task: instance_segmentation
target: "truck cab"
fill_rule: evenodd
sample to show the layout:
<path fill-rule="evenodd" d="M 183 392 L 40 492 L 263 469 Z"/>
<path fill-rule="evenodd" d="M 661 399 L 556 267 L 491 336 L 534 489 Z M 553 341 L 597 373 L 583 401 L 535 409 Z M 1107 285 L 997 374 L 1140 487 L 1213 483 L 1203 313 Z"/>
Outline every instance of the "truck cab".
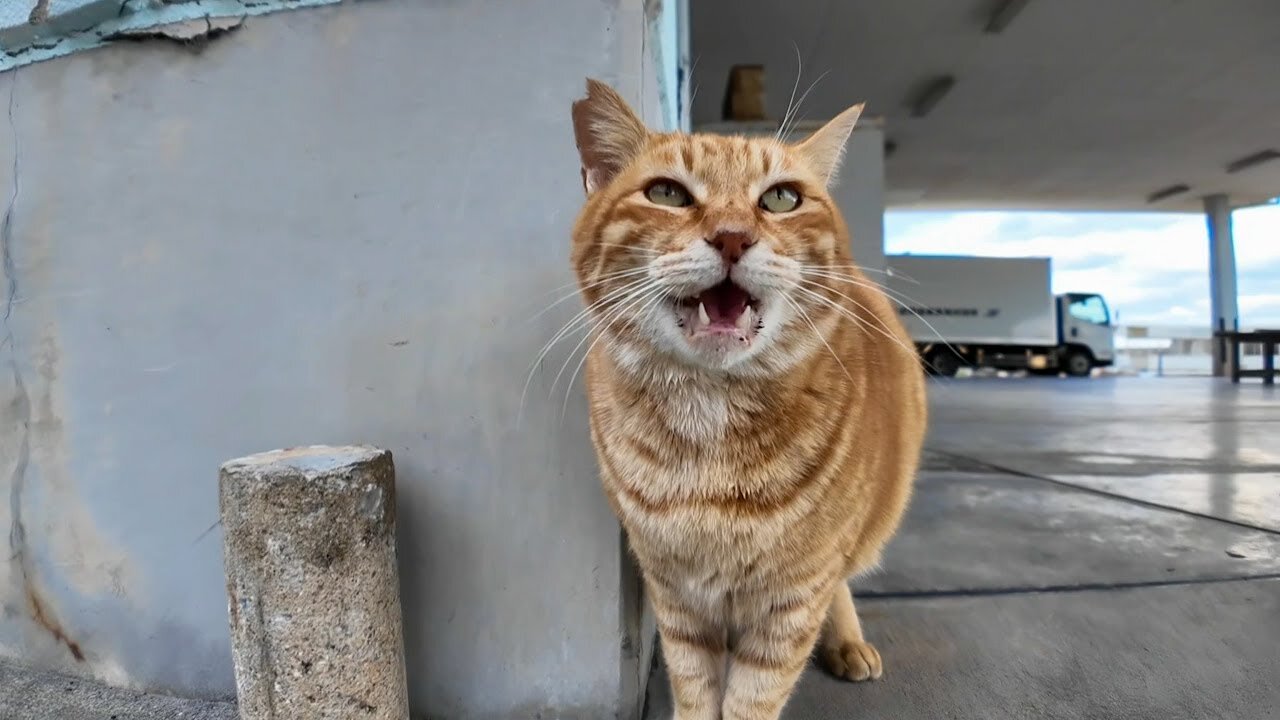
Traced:
<path fill-rule="evenodd" d="M 1115 358 L 1114 332 L 1111 313 L 1103 297 L 1094 293 L 1065 293 L 1056 296 L 1060 354 L 1058 367 L 1071 375 L 1086 376 L 1093 368 L 1113 365 Z"/>

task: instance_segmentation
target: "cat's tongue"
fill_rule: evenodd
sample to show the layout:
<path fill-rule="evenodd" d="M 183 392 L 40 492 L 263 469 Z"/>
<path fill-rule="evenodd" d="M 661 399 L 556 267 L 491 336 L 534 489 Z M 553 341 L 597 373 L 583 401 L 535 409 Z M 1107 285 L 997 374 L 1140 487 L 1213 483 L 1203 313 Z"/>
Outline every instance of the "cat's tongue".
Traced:
<path fill-rule="evenodd" d="M 697 298 L 705 309 L 710 326 L 729 327 L 736 326 L 740 318 L 746 310 L 749 302 L 749 294 L 727 279 L 721 283 L 705 291 Z"/>

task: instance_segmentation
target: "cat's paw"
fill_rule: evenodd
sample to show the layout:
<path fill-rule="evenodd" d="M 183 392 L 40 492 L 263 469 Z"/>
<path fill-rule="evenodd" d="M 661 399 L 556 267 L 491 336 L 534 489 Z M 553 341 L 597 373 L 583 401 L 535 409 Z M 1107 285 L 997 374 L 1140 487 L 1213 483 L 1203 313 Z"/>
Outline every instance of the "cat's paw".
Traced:
<path fill-rule="evenodd" d="M 879 679 L 884 674 L 881 656 L 874 646 L 864 641 L 853 641 L 825 646 L 820 653 L 821 662 L 829 672 L 839 678 L 856 682 Z"/>

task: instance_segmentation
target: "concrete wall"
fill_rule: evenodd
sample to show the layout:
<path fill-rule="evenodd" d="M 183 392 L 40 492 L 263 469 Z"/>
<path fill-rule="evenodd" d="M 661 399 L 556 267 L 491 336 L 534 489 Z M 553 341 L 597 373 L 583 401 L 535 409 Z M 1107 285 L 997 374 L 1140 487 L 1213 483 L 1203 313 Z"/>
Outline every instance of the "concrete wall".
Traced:
<path fill-rule="evenodd" d="M 568 231 L 582 193 L 567 110 L 589 74 L 613 82 L 661 123 L 650 29 L 664 10 L 625 0 L 562 0 L 552 3 L 386 0 L 253 18 L 197 55 L 164 42 L 121 45 L 29 66 L 0 77 L 0 111 L 12 91 L 21 183 L 4 272 L 7 324 L 0 331 L 0 520 L 11 544 L 0 556 L 0 655 L 131 686 L 210 698 L 233 694 L 218 528 L 215 469 L 223 459 L 299 443 L 373 443 L 393 450 L 400 481 L 400 552 L 411 692 L 414 712 L 439 718 L 604 718 L 632 711 L 651 646 L 616 524 L 598 489 L 579 380 L 561 417 L 569 372 L 553 383 L 577 336 L 535 372 L 521 423 L 517 423 L 526 373 L 541 346 L 580 305 L 574 299 L 533 320 L 568 281 Z M 14 147 L 0 112 L 0 199 L 10 196 Z"/>

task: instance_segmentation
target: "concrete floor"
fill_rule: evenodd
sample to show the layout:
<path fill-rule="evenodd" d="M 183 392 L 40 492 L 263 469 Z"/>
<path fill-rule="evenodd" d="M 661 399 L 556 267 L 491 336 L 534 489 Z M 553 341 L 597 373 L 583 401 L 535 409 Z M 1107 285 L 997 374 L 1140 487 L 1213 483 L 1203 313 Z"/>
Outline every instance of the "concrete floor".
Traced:
<path fill-rule="evenodd" d="M 239 720 L 235 704 L 197 701 L 105 687 L 89 682 L 48 673 L 33 672 L 0 662 L 0 720 Z"/>
<path fill-rule="evenodd" d="M 1280 502 L 1280 392 L 1254 384 L 1235 385 L 1207 379 L 972 379 L 932 383 L 933 422 L 926 463 L 908 519 L 888 550 L 882 571 L 855 584 L 866 632 L 883 654 L 887 674 L 876 684 L 848 684 L 831 679 L 814 666 L 807 671 L 784 716 L 788 720 L 908 720 L 1028 718 L 1135 719 L 1280 718 Z M 648 719 L 670 718 L 670 699 L 661 665 L 651 675 Z"/>
<path fill-rule="evenodd" d="M 855 585 L 866 631 L 883 653 L 887 675 L 876 684 L 847 684 L 809 668 L 785 714 L 786 720 L 899 720 L 1064 718 L 1140 720 L 1280 718 L 1280 496 L 1280 391 L 1202 379 L 993 380 L 936 381 L 931 387 L 933 423 L 925 467 L 908 520 L 887 551 L 883 570 Z M 0 664 L 0 720 L 232 720 L 235 706 L 135 694 L 57 677 L 34 675 Z M 655 666 L 646 718 L 671 717 L 665 673 Z"/>

